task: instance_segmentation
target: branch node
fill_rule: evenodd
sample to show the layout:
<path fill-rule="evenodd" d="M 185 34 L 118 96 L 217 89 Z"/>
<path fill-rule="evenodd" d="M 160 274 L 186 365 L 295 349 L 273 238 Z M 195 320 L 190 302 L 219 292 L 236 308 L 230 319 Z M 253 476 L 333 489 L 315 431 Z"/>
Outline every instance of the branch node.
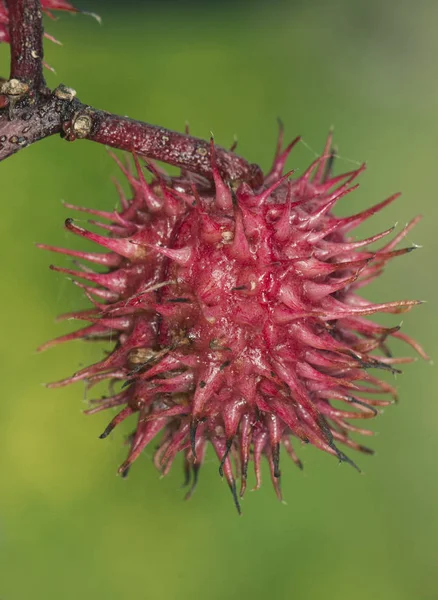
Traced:
<path fill-rule="evenodd" d="M 67 101 L 71 102 L 75 97 L 77 92 L 72 88 L 66 86 L 62 84 L 61 84 L 54 90 L 54 94 L 58 99 Z"/>
<path fill-rule="evenodd" d="M 67 141 L 72 142 L 78 139 L 85 139 L 90 133 L 93 126 L 92 111 L 87 109 L 83 110 L 80 110 L 73 114 L 72 118 L 63 122 L 62 125 L 62 135 Z"/>
<path fill-rule="evenodd" d="M 23 82 L 18 79 L 13 78 L 5 81 L 0 85 L 0 95 L 4 96 L 8 99 L 9 113 L 9 121 L 13 120 L 14 110 L 16 103 L 25 97 L 29 93 L 30 87 L 27 83 Z"/>

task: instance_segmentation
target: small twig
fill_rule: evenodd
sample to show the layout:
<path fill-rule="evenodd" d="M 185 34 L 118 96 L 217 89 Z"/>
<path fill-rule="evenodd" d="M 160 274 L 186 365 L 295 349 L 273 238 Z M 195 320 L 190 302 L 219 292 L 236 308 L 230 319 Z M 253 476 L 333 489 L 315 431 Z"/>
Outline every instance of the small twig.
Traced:
<path fill-rule="evenodd" d="M 135 152 L 144 156 L 197 173 L 211 179 L 212 175 L 212 160 L 210 143 L 202 139 L 131 119 L 92 109 L 87 109 L 87 113 L 91 115 L 90 132 L 86 137 L 90 140 L 116 148 Z M 250 164 L 242 158 L 219 146 L 215 146 L 215 161 L 218 169 L 227 180 L 236 181 L 246 181 L 255 187 L 261 186 L 263 180 L 263 174 L 258 166 Z"/>

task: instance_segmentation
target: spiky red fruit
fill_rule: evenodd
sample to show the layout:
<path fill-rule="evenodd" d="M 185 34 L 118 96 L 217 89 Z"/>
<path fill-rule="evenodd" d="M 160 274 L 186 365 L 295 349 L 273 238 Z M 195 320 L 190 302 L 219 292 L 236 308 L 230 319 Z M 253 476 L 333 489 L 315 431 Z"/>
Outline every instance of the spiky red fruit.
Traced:
<path fill-rule="evenodd" d="M 412 221 L 394 239 L 375 252 L 365 248 L 391 233 L 393 228 L 358 242 L 349 237 L 350 231 L 394 200 L 397 194 L 359 214 L 345 218 L 335 217 L 331 211 L 337 200 L 357 187 L 350 185 L 364 167 L 337 177 L 331 176 L 330 136 L 323 155 L 297 180 L 282 174 L 287 155 L 298 139 L 282 152 L 280 142 L 272 169 L 260 190 L 245 185 L 226 184 L 213 163 L 214 185 L 187 173 L 171 178 L 155 171 L 151 184 L 146 182 L 136 156 L 137 175 L 120 165 L 130 183 L 133 197 L 128 201 L 120 190 L 122 210 L 111 213 L 82 209 L 107 221 L 108 238 L 86 231 L 67 219 L 65 228 L 104 247 L 109 253 L 86 253 L 41 246 L 102 265 L 106 271 L 55 269 L 86 281 L 80 284 L 94 305 L 92 309 L 67 316 L 92 322 L 88 327 L 54 340 L 44 347 L 79 338 L 117 340 L 115 348 L 104 360 L 50 386 L 54 387 L 84 380 L 91 386 L 105 379 L 123 384 L 120 390 L 94 402 L 88 413 L 119 406 L 123 407 L 100 437 L 105 438 L 117 424 L 136 413 L 138 422 L 130 441 L 130 452 L 119 471 L 123 476 L 150 441 L 162 433 L 153 462 L 166 475 L 176 455 L 183 451 L 187 478 L 194 474 L 189 496 L 196 485 L 208 441 L 213 445 L 239 511 L 235 479 L 241 477 L 240 496 L 245 490 L 249 460 L 254 461 L 257 489 L 260 485 L 261 456 L 266 455 L 276 493 L 281 498 L 279 461 L 281 444 L 301 469 L 301 463 L 292 446 L 291 436 L 301 443 L 309 443 L 355 466 L 337 446 L 338 442 L 367 454 L 372 451 L 349 438 L 352 431 L 371 436 L 372 432 L 349 424 L 349 420 L 372 417 L 392 400 L 376 399 L 373 394 L 386 394 L 395 399 L 395 388 L 367 372 L 373 368 L 396 371 L 393 365 L 412 359 L 392 358 L 385 341 L 390 337 L 401 338 L 425 356 L 417 344 L 394 327 L 388 329 L 363 318 L 377 312 L 402 313 L 419 303 L 415 300 L 373 304 L 360 297 L 357 290 L 380 274 L 387 261 L 412 249 L 393 250 L 417 220 Z M 347 404 L 345 411 L 332 405 L 335 400 Z"/>

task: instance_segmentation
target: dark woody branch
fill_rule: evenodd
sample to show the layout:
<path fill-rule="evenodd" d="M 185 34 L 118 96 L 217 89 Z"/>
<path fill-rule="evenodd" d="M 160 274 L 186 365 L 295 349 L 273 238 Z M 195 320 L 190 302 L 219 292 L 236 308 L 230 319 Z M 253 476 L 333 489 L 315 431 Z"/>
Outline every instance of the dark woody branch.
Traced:
<path fill-rule="evenodd" d="M 42 43 L 43 35 L 42 16 L 39 0 L 8 0 L 11 46 L 11 79 L 0 84 L 0 161 L 35 142 L 57 133 L 67 140 L 86 139 L 112 147 L 132 152 L 173 165 L 212 179 L 212 160 L 210 143 L 198 138 L 99 110 L 82 103 L 75 96 L 77 92 L 61 84 L 52 92 L 46 88 L 42 71 L 43 48 Z M 263 183 L 263 173 L 257 165 L 252 165 L 237 155 L 215 145 L 215 162 L 221 175 L 229 182 L 246 182 L 256 189 Z"/>

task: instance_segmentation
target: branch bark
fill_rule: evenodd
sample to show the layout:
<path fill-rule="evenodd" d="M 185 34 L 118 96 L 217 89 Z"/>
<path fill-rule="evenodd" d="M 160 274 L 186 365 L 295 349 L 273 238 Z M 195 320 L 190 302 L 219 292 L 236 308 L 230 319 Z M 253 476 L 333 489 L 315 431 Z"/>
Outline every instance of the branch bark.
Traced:
<path fill-rule="evenodd" d="M 10 79 L 17 79 L 28 84 L 33 90 L 38 90 L 45 85 L 43 74 L 43 34 L 42 13 L 39 0 L 6 0 L 9 14 L 9 28 L 11 51 L 11 62 Z"/>
<path fill-rule="evenodd" d="M 0 162 L 25 147 L 49 136 L 59 134 L 67 140 L 86 139 L 115 148 L 136 153 L 145 157 L 158 160 L 198 174 L 212 180 L 212 150 L 209 142 L 195 137 L 106 112 L 81 103 L 75 96 L 77 92 L 61 84 L 52 92 L 45 85 L 42 69 L 43 61 L 43 30 L 40 0 L 7 0 L 9 12 L 9 29 L 11 44 L 11 79 L 0 86 Z M 259 167 L 220 147 L 214 146 L 215 164 L 224 179 L 230 182 L 246 182 L 255 189 L 263 184 L 263 173 Z"/>

